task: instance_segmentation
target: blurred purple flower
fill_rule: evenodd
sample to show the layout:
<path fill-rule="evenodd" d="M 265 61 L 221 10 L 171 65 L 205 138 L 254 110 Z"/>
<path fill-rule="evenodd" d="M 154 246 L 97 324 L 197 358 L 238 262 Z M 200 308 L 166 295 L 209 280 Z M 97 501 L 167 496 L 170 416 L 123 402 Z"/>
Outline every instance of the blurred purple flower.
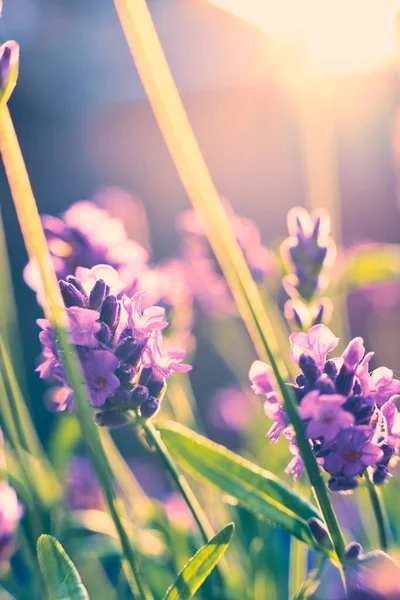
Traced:
<path fill-rule="evenodd" d="M 186 264 L 186 276 L 189 287 L 195 299 L 203 312 L 208 315 L 221 316 L 227 316 L 235 313 L 235 308 L 232 297 L 224 277 L 207 240 L 203 225 L 194 211 L 185 211 L 178 216 L 177 227 L 183 238 L 183 257 Z M 224 205 L 234 232 L 255 280 L 259 282 L 263 281 L 267 275 L 271 275 L 275 269 L 275 257 L 262 243 L 258 227 L 250 220 L 236 215 L 228 202 L 224 199 Z"/>
<path fill-rule="evenodd" d="M 15 535 L 18 524 L 23 514 L 23 510 L 22 506 L 19 502 L 15 491 L 5 481 L 1 481 L 0 484 L 0 563 L 8 562 L 14 553 L 15 551 Z"/>
<path fill-rule="evenodd" d="M 259 360 L 255 360 L 251 366 L 249 372 L 249 377 L 252 384 L 252 389 L 257 396 L 261 394 L 265 395 L 269 394 L 273 392 L 276 393 L 275 385 L 273 375 L 273 371 L 271 367 L 265 363 Z"/>
<path fill-rule="evenodd" d="M 98 207 L 92 202 L 84 201 L 73 204 L 64 214 L 61 219 L 50 216 L 43 216 L 42 221 L 49 248 L 58 278 L 63 279 L 75 273 L 78 267 L 90 269 L 96 265 L 109 265 L 118 271 L 123 281 L 122 289 L 130 290 L 135 286 L 135 282 L 145 268 L 148 258 L 147 253 L 141 245 L 128 238 L 122 222 L 118 219 L 112 218 L 108 212 Z M 38 300 L 42 304 L 43 296 L 40 276 L 35 261 L 30 261 L 24 271 L 24 278 L 27 284 L 38 293 Z"/>
<path fill-rule="evenodd" d="M 84 456 L 75 456 L 70 463 L 66 481 L 67 485 L 66 490 L 66 500 L 68 505 L 71 510 L 100 510 L 104 509 L 104 499 L 100 487 L 98 483 L 90 460 Z"/>

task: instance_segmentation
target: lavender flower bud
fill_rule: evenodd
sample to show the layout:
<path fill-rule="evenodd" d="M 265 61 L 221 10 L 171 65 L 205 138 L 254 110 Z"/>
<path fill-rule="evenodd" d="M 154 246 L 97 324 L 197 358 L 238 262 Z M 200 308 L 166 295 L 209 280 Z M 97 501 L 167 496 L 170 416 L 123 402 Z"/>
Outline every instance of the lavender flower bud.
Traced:
<path fill-rule="evenodd" d="M 85 290 L 81 284 L 82 283 L 78 282 L 76 278 L 72 275 L 69 275 L 65 278 L 67 282 L 68 283 L 72 284 L 75 288 L 79 290 L 84 297 L 87 298 L 87 295 Z"/>
<path fill-rule="evenodd" d="M 122 385 L 126 385 L 130 383 L 135 374 L 135 369 L 129 365 L 125 364 L 119 366 L 115 372 L 115 374 L 118 378 L 120 381 Z"/>
<path fill-rule="evenodd" d="M 308 384 L 312 387 L 315 383 L 319 374 L 318 368 L 313 358 L 304 354 L 299 358 L 299 366 L 307 380 Z"/>
<path fill-rule="evenodd" d="M 382 464 L 380 464 L 375 467 L 372 478 L 375 485 L 381 485 L 387 482 L 391 475 L 390 474 L 388 467 Z"/>
<path fill-rule="evenodd" d="M 343 364 L 336 378 L 336 389 L 337 393 L 345 396 L 349 395 L 352 389 L 354 381 L 354 374 L 353 370 L 349 368 L 346 364 Z"/>
<path fill-rule="evenodd" d="M 132 337 L 128 337 L 117 347 L 115 353 L 117 357 L 121 362 L 125 362 L 130 363 L 137 353 L 138 349 L 138 345 Z"/>
<path fill-rule="evenodd" d="M 165 384 L 164 380 L 152 379 L 150 379 L 147 385 L 150 395 L 156 398 L 159 398 L 164 390 Z"/>
<path fill-rule="evenodd" d="M 130 401 L 132 408 L 137 408 L 149 399 L 149 390 L 143 386 L 138 384 L 132 391 L 130 397 Z"/>
<path fill-rule="evenodd" d="M 346 546 L 345 553 L 345 558 L 347 561 L 351 561 L 357 559 L 362 554 L 363 550 L 362 546 L 359 543 L 355 542 L 351 542 Z"/>
<path fill-rule="evenodd" d="M 68 308 L 75 306 L 83 308 L 87 307 L 86 306 L 86 299 L 80 291 L 72 284 L 62 280 L 60 280 L 59 285 L 65 306 Z"/>
<path fill-rule="evenodd" d="M 89 308 L 96 310 L 100 307 L 105 298 L 106 286 L 105 282 L 101 278 L 95 282 L 95 283 L 90 293 L 89 300 Z"/>
<path fill-rule="evenodd" d="M 0 101 L 6 103 L 10 97 L 17 81 L 18 75 L 19 51 L 19 45 L 14 41 L 7 41 L 0 48 Z"/>
<path fill-rule="evenodd" d="M 110 341 L 111 337 L 111 333 L 110 329 L 105 323 L 101 323 L 101 330 L 96 333 L 96 337 L 99 341 L 100 342 L 107 345 Z"/>
<path fill-rule="evenodd" d="M 334 394 L 336 390 L 335 391 L 335 386 L 333 382 L 330 378 L 326 373 L 323 373 L 317 380 L 315 384 L 315 388 L 322 394 Z"/>
<path fill-rule="evenodd" d="M 358 481 L 353 478 L 349 478 L 342 476 L 334 476 L 329 479 L 327 486 L 329 490 L 333 492 L 340 492 L 351 491 L 355 489 L 358 485 Z"/>
<path fill-rule="evenodd" d="M 100 320 L 106 324 L 111 330 L 115 329 L 118 323 L 120 311 L 120 306 L 118 301 L 115 296 L 110 295 L 106 297 L 101 308 L 100 315 Z"/>
<path fill-rule="evenodd" d="M 151 395 L 140 407 L 140 413 L 143 418 L 147 419 L 155 415 L 159 409 L 160 405 L 159 401 L 153 397 Z"/>
<path fill-rule="evenodd" d="M 96 424 L 102 427 L 107 427 L 113 429 L 121 427 L 129 423 L 131 417 L 128 412 L 124 411 L 105 411 L 95 414 L 95 420 Z"/>
<path fill-rule="evenodd" d="M 329 536 L 328 532 L 325 526 L 322 521 L 314 517 L 308 520 L 308 525 L 314 538 L 318 544 L 327 549 L 332 549 L 332 543 Z"/>
<path fill-rule="evenodd" d="M 336 377 L 337 375 L 337 368 L 334 362 L 330 360 L 329 360 L 325 363 L 324 367 L 324 371 L 333 381 Z"/>

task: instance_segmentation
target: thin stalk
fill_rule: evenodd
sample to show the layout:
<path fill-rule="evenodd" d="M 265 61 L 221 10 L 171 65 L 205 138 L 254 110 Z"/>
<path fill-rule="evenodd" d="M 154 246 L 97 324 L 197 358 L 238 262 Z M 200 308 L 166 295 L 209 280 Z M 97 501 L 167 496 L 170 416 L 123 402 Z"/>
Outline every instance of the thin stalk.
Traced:
<path fill-rule="evenodd" d="M 151 597 L 142 581 L 136 557 L 128 536 L 122 524 L 119 512 L 118 500 L 113 483 L 110 466 L 108 462 L 94 421 L 80 364 L 76 352 L 69 339 L 67 317 L 42 225 L 24 161 L 8 108 L 4 105 L 0 109 L 0 148 L 5 169 L 28 254 L 36 263 L 39 270 L 46 298 L 45 313 L 54 328 L 59 349 L 69 383 L 74 392 L 76 410 L 82 433 L 82 437 L 86 440 L 89 452 L 111 516 L 118 534 L 125 559 L 123 563 L 127 578 L 135 595 L 137 587 L 142 600 L 146 600 Z"/>
<path fill-rule="evenodd" d="M 384 509 L 382 497 L 380 492 L 371 480 L 367 471 L 364 476 L 371 504 L 374 514 L 377 526 L 380 546 L 383 551 L 387 552 L 389 546 L 389 528 L 386 515 Z"/>
<path fill-rule="evenodd" d="M 269 319 L 262 300 L 231 226 L 230 222 L 202 155 L 171 73 L 145 0 L 114 0 L 115 5 L 129 46 L 148 98 L 172 158 L 188 195 L 203 224 L 211 246 L 229 285 L 239 312 L 244 321 L 261 360 L 269 360 L 282 394 L 287 415 L 294 428 L 300 451 L 311 483 L 331 537 L 339 562 L 343 560 L 345 543 L 315 457 L 305 436 L 303 425 L 298 413 L 295 400 L 284 382 L 289 373 L 282 357 L 272 323 Z M 267 298 L 267 310 L 271 309 L 272 301 Z"/>
<path fill-rule="evenodd" d="M 197 499 L 186 479 L 181 473 L 179 473 L 160 434 L 150 421 L 143 421 L 142 426 L 145 432 L 158 454 L 166 470 L 170 475 L 177 489 L 182 496 L 194 519 L 197 524 L 205 545 L 215 534 L 213 528 Z M 217 574 L 219 587 L 222 589 L 223 585 L 223 577 L 217 564 L 215 573 Z"/>
<path fill-rule="evenodd" d="M 214 535 L 214 531 L 208 519 L 184 476 L 179 473 L 159 433 L 150 421 L 143 421 L 142 427 L 156 450 L 165 468 L 172 478 L 175 485 L 182 496 L 198 526 L 205 545 Z"/>

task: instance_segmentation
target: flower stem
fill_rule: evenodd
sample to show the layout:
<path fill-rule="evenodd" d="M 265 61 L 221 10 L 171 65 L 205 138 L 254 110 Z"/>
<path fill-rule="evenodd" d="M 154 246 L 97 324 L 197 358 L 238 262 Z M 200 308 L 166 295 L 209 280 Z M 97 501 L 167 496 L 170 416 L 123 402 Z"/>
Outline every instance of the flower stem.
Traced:
<path fill-rule="evenodd" d="M 142 422 L 142 426 L 145 432 L 152 444 L 155 448 L 165 468 L 172 478 L 175 485 L 182 496 L 200 530 L 201 535 L 206 545 L 215 534 L 213 528 L 186 479 L 177 469 L 159 433 L 151 422 L 148 420 Z M 215 572 L 218 578 L 218 586 L 222 591 L 224 579 L 217 564 Z"/>
<path fill-rule="evenodd" d="M 124 557 L 123 564 L 128 581 L 135 596 L 137 588 L 142 600 L 148 600 L 151 596 L 141 579 L 136 556 L 121 520 L 117 495 L 113 483 L 111 469 L 102 445 L 97 428 L 94 422 L 80 363 L 75 350 L 69 339 L 67 317 L 60 291 L 27 171 L 10 114 L 6 105 L 1 105 L 0 110 L 0 150 L 26 247 L 30 258 L 35 261 L 39 270 L 46 298 L 44 310 L 54 328 L 57 341 L 69 384 L 73 390 L 76 404 L 76 411 L 83 436 L 86 441 L 91 459 L 119 537 Z"/>
<path fill-rule="evenodd" d="M 366 472 L 364 477 L 365 477 L 366 484 L 377 525 L 380 546 L 382 550 L 387 551 L 389 546 L 389 529 L 381 495 L 380 491 L 371 480 L 368 472 Z"/>

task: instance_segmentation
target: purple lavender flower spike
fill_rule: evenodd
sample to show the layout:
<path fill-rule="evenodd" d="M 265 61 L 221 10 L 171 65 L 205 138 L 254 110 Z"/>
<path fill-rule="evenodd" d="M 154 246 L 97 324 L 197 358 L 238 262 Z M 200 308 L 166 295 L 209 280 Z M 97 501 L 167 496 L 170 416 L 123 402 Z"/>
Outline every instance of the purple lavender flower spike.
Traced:
<path fill-rule="evenodd" d="M 338 435 L 339 431 L 351 427 L 354 423 L 354 416 L 349 412 L 341 409 L 347 398 L 338 394 L 326 395 L 320 395 L 318 391 L 311 391 L 303 398 L 299 409 L 299 413 L 302 418 L 309 421 L 306 427 L 306 433 L 309 438 L 316 439 L 322 437 L 326 442 L 330 442 Z"/>
<path fill-rule="evenodd" d="M 382 449 L 371 441 L 371 432 L 369 428 L 359 427 L 358 428 L 348 429 L 340 432 L 336 440 L 333 450 L 324 460 L 324 469 L 332 474 L 340 473 L 344 476 L 350 478 L 363 473 L 367 466 L 371 466 L 378 462 L 383 457 L 383 453 Z"/>
<path fill-rule="evenodd" d="M 98 265 L 90 269 L 77 269 L 75 276 L 69 276 L 67 282 L 61 280 L 60 285 L 63 290 L 68 290 L 68 299 L 72 302 L 77 298 L 80 305 L 67 308 L 70 326 L 71 340 L 77 349 L 89 394 L 90 405 L 101 408 L 94 419 L 100 426 L 119 427 L 131 421 L 136 416 L 151 418 L 159 409 L 167 379 L 175 372 L 188 372 L 192 367 L 181 362 L 185 356 L 185 351 L 177 347 L 163 349 L 161 329 L 167 326 L 164 309 L 160 307 L 149 307 L 142 309 L 143 292 L 135 293 L 131 299 L 125 295 L 122 300 L 110 292 L 119 288 L 119 275 L 113 268 L 103 265 Z M 74 403 L 72 392 L 68 387 L 51 325 L 46 319 L 37 321 L 42 330 L 40 336 L 44 361 L 38 368 L 41 377 L 57 384 L 57 388 L 46 400 L 54 410 L 72 410 Z M 93 310 L 90 306 L 96 306 L 98 310 Z M 104 275 L 106 280 L 101 279 L 100 275 Z M 128 413 L 135 410 L 134 415 Z"/>
<path fill-rule="evenodd" d="M 382 367 L 369 374 L 369 363 L 374 353 L 365 354 L 363 338 L 354 338 L 340 357 L 327 359 L 327 354 L 337 346 L 338 340 L 325 325 L 315 325 L 307 332 L 291 333 L 291 359 L 298 364 L 302 372 L 296 379 L 296 384 L 290 384 L 299 406 L 299 413 L 312 449 L 320 466 L 332 475 L 327 485 L 331 491 L 350 492 L 358 486 L 358 478 L 368 466 L 373 468 L 372 476 L 374 483 L 384 483 L 390 476 L 390 469 L 395 463 L 400 449 L 400 416 L 395 404 L 399 397 L 400 381 L 394 378 L 392 371 Z M 267 435 L 273 444 L 282 434 L 291 440 L 290 450 L 294 455 L 285 472 L 299 478 L 303 465 L 298 452 L 297 443 L 270 377 L 269 367 L 258 360 L 250 369 L 253 392 L 267 396 L 264 408 L 266 415 L 274 422 Z"/>
<path fill-rule="evenodd" d="M 322 370 L 328 353 L 335 349 L 340 340 L 324 325 L 314 325 L 307 333 L 301 332 L 290 334 L 291 355 L 291 359 L 294 363 L 298 363 L 302 355 L 310 356 L 315 362 L 318 367 Z"/>
<path fill-rule="evenodd" d="M 1 480 L 0 485 L 0 563 L 8 562 L 11 558 L 15 551 L 15 535 L 18 524 L 23 514 L 23 507 L 19 502 L 16 494 L 13 488 L 10 487 L 7 482 Z"/>

